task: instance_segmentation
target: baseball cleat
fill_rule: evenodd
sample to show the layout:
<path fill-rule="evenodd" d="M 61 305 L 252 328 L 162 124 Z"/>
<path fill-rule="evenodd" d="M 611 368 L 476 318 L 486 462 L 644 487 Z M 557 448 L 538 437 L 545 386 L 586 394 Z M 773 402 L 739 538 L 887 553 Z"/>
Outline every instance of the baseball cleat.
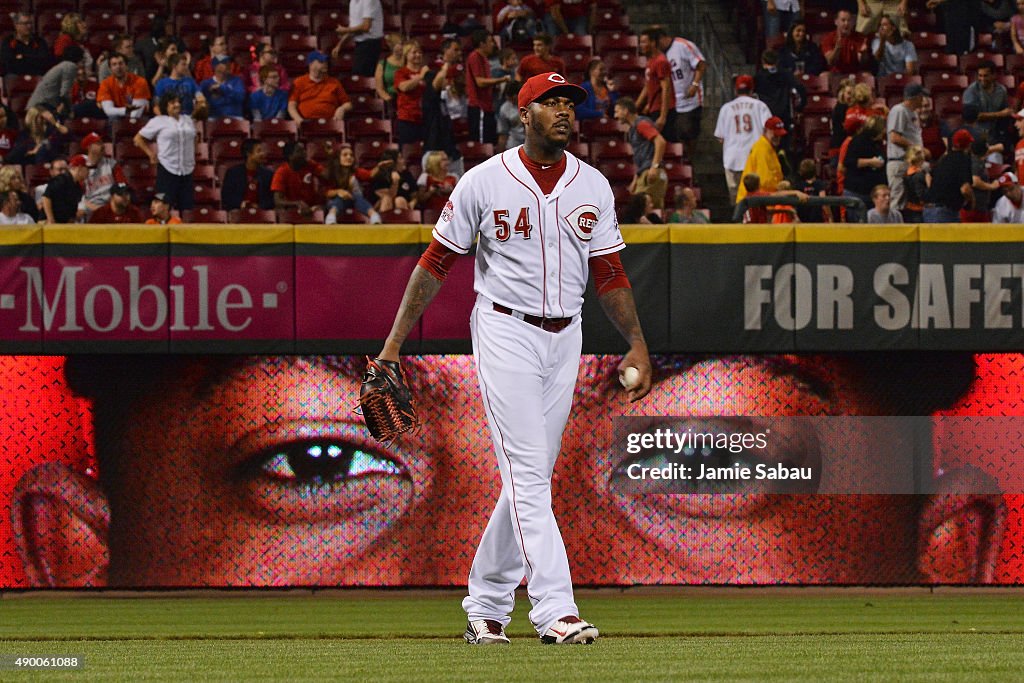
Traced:
<path fill-rule="evenodd" d="M 477 645 L 507 645 L 511 642 L 504 632 L 504 628 L 500 622 L 496 620 L 486 619 L 469 621 L 467 627 L 464 637 L 467 643 Z"/>
<path fill-rule="evenodd" d="M 599 634 L 595 626 L 572 615 L 561 618 L 541 635 L 541 641 L 545 644 L 591 644 L 595 642 Z"/>

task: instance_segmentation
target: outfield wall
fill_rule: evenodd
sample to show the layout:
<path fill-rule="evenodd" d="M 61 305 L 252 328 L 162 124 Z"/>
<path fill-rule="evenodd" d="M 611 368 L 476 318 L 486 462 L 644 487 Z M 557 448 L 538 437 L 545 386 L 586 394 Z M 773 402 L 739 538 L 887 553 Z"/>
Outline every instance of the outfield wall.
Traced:
<path fill-rule="evenodd" d="M 372 442 L 354 413 L 362 360 L 356 354 L 376 351 L 388 329 L 409 272 L 430 236 L 425 226 L 149 226 L 8 228 L 0 234 L 0 351 L 0 403 L 4 404 L 0 481 L 0 588 L 118 586 L 462 585 L 499 486 L 467 341 L 473 260 L 461 258 L 409 344 L 406 365 L 425 425 L 387 446 Z M 1021 495 L 1020 485 L 1017 424 L 1001 418 L 1021 413 L 1023 228 L 999 226 L 943 226 L 715 226 L 624 227 L 624 257 L 657 366 L 655 390 L 639 407 L 627 404 L 615 380 L 622 345 L 590 294 L 584 314 L 586 356 L 555 476 L 555 507 L 577 583 L 603 585 L 713 583 L 1022 583 Z M 616 488 L 616 475 L 628 464 L 616 448 L 615 419 L 643 415 L 682 430 L 701 414 L 700 429 L 756 430 L 771 417 L 798 415 L 932 415 L 941 416 L 906 432 L 825 420 L 771 462 L 795 467 L 814 458 L 874 483 L 861 489 L 758 487 L 735 481 L 694 495 Z M 885 488 L 910 449 L 913 488 Z M 752 464 L 753 453 L 714 452 L 721 465 Z"/>

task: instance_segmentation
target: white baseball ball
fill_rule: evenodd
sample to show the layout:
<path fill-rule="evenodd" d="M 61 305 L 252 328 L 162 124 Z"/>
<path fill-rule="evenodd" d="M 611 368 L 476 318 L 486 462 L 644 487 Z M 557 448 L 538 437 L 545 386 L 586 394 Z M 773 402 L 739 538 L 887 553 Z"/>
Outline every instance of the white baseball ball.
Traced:
<path fill-rule="evenodd" d="M 636 386 L 640 379 L 640 372 L 636 367 L 628 366 L 619 377 L 620 381 L 624 388 L 630 389 Z"/>

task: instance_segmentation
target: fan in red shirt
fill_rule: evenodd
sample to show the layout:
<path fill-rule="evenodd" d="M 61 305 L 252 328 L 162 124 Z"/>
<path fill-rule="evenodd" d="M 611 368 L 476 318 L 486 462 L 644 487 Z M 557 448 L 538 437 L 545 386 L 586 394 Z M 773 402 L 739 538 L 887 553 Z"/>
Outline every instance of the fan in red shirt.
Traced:
<path fill-rule="evenodd" d="M 110 224 L 143 223 L 144 219 L 139 209 L 132 203 L 130 187 L 122 182 L 112 186 L 109 203 L 93 211 L 89 222 L 97 224 Z"/>
<path fill-rule="evenodd" d="M 1014 124 L 1021 138 L 1016 145 L 1014 151 L 1014 166 L 1018 178 L 1024 177 L 1024 109 L 1022 109 L 1013 115 Z"/>
<path fill-rule="evenodd" d="M 835 21 L 836 31 L 828 34 L 822 39 L 821 50 L 831 71 L 839 73 L 852 74 L 864 70 L 868 54 L 867 42 L 865 37 L 853 31 L 853 21 L 851 13 L 845 10 L 839 10 Z"/>
<path fill-rule="evenodd" d="M 657 29 L 648 29 L 641 34 L 639 41 L 639 52 L 647 58 L 644 87 L 636 102 L 638 111 L 653 119 L 658 131 L 662 131 L 667 121 L 669 109 L 675 106 L 674 89 L 671 76 L 672 67 L 664 53 L 658 48 Z"/>
<path fill-rule="evenodd" d="M 565 62 L 560 58 L 551 54 L 551 48 L 553 41 L 549 34 L 539 33 L 533 37 L 533 54 L 528 55 L 521 60 L 518 72 L 518 80 L 524 82 L 533 76 L 545 73 L 554 72 L 561 74 L 565 74 Z"/>
<path fill-rule="evenodd" d="M 225 36 L 215 36 L 210 41 L 208 45 L 209 54 L 208 54 L 197 61 L 194 67 L 194 78 L 198 84 L 204 82 L 203 81 L 213 77 L 214 73 L 213 58 L 220 56 L 228 55 Z M 230 71 L 233 76 L 242 76 L 242 69 L 233 59 L 229 64 Z"/>
<path fill-rule="evenodd" d="M 396 108 L 398 143 L 402 145 L 421 142 L 426 138 L 423 123 L 422 101 L 425 87 L 424 80 L 429 68 L 423 64 L 423 51 L 417 42 L 409 42 L 404 49 L 405 66 L 395 72 Z"/>
<path fill-rule="evenodd" d="M 497 130 L 494 109 L 494 89 L 497 84 L 510 82 L 511 74 L 496 78 L 491 76 L 489 59 L 497 52 L 497 47 L 493 36 L 481 29 L 473 32 L 471 39 L 475 48 L 470 54 L 467 60 L 466 88 L 468 100 L 468 124 L 470 139 L 482 143 L 497 143 Z"/>
<path fill-rule="evenodd" d="M 432 151 L 426 155 L 424 165 L 424 172 L 417 181 L 420 191 L 420 208 L 441 212 L 445 207 L 451 194 L 459 178 L 449 172 L 449 159 L 446 153 L 442 151 Z"/>
<path fill-rule="evenodd" d="M 294 208 L 304 215 L 309 217 L 323 202 L 323 194 L 320 184 L 324 169 L 320 164 L 308 159 L 305 146 L 302 142 L 291 141 L 286 144 L 284 149 L 285 161 L 276 170 L 271 182 L 271 190 L 274 195 L 275 206 L 278 210 Z"/>

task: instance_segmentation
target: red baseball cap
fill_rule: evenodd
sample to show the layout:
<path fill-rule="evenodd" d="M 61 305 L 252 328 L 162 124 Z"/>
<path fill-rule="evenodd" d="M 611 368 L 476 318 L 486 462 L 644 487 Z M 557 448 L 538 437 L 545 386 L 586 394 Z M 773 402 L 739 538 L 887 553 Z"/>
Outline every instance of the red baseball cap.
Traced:
<path fill-rule="evenodd" d="M 784 123 L 780 117 L 774 116 L 768 119 L 765 124 L 765 130 L 771 130 L 779 135 L 784 135 L 788 134 L 788 130 L 786 128 Z"/>
<path fill-rule="evenodd" d="M 85 166 L 87 165 L 87 157 L 81 154 L 79 154 L 74 156 L 69 160 L 68 164 L 70 168 L 75 168 Z"/>
<path fill-rule="evenodd" d="M 962 129 L 955 132 L 952 137 L 953 146 L 958 149 L 963 149 L 967 147 L 975 141 L 975 137 L 966 129 Z"/>
<path fill-rule="evenodd" d="M 754 78 L 748 75 L 741 75 L 736 77 L 734 84 L 735 90 L 738 92 L 751 92 L 754 88 Z"/>
<path fill-rule="evenodd" d="M 532 76 L 524 83 L 518 94 L 518 107 L 523 108 L 527 107 L 532 103 L 553 91 L 558 90 L 558 94 L 570 98 L 577 106 L 587 99 L 587 92 L 579 86 L 570 83 L 561 75 L 555 72 L 549 72 Z"/>
<path fill-rule="evenodd" d="M 102 144 L 103 140 L 101 136 L 95 132 L 91 132 L 82 139 L 80 146 L 81 150 L 87 151 L 92 144 Z"/>

